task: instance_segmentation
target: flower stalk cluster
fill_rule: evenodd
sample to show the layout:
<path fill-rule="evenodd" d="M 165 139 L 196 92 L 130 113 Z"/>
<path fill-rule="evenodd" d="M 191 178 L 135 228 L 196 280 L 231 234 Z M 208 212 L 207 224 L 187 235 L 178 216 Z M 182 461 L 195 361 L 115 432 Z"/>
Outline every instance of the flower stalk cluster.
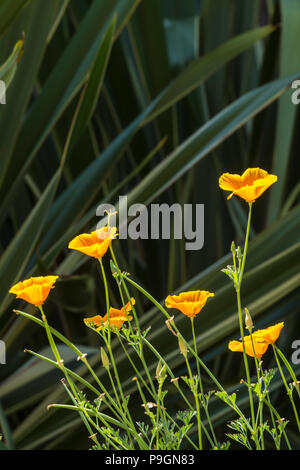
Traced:
<path fill-rule="evenodd" d="M 100 230 L 76 236 L 69 244 L 69 248 L 95 259 L 99 266 L 105 294 L 106 311 L 102 315 L 89 314 L 83 320 L 85 325 L 97 334 L 101 343 L 99 350 L 106 381 L 102 380 L 96 373 L 83 352 L 64 336 L 49 325 L 43 306 L 59 278 L 55 275 L 31 278 L 17 284 L 10 289 L 11 293 L 37 307 L 41 315 L 41 319 L 20 310 L 15 311 L 44 328 L 56 362 L 32 351 L 28 352 L 60 369 L 64 377 L 63 385 L 70 399 L 70 404 L 52 404 L 48 407 L 62 408 L 79 413 L 93 443 L 93 449 L 108 449 L 175 450 L 184 447 L 201 450 L 207 447 L 213 449 L 229 449 L 230 441 L 218 442 L 209 406 L 210 400 L 221 400 L 234 412 L 236 419 L 229 423 L 230 432 L 225 435 L 249 449 L 265 450 L 266 435 L 272 438 L 276 449 L 291 447 L 286 431 L 287 421 L 282 418 L 271 402 L 269 389 L 276 370 L 267 371 L 263 370 L 263 357 L 271 345 L 282 381 L 291 403 L 297 425 L 300 433 L 300 423 L 293 395 L 295 389 L 299 392 L 299 383 L 289 362 L 275 344 L 284 326 L 284 321 L 257 331 L 250 313 L 246 307 L 243 314 L 241 291 L 247 256 L 253 204 L 278 178 L 258 168 L 250 168 L 241 175 L 225 173 L 219 178 L 219 186 L 230 193 L 228 199 L 235 195 L 245 200 L 249 207 L 247 228 L 243 250 L 232 241 L 231 249 L 233 264 L 222 270 L 232 281 L 236 293 L 237 307 L 237 320 L 240 338 L 229 341 L 228 350 L 243 353 L 246 380 L 240 379 L 248 390 L 250 418 L 239 407 L 236 393 L 229 394 L 199 356 L 195 318 L 217 294 L 206 290 L 197 290 L 167 295 L 163 305 L 119 267 L 113 246 L 117 235 L 117 229 L 108 225 Z M 165 323 L 171 336 L 178 340 L 178 353 L 183 355 L 187 374 L 177 378 L 164 357 L 148 338 L 149 328 L 142 332 L 135 299 L 131 292 L 133 288 L 151 302 L 165 318 Z M 145 415 L 145 422 L 136 422 L 132 415 L 130 396 L 121 380 L 118 359 L 114 351 L 115 339 L 131 367 L 135 388 Z M 87 380 L 65 366 L 56 341 L 64 343 L 75 352 L 90 374 L 92 381 Z M 120 305 L 112 306 L 108 280 L 102 257 L 110 255 L 111 273 L 116 283 L 120 299 Z M 175 414 L 169 410 L 167 395 L 170 384 L 174 387 L 186 409 L 180 410 Z M 187 340 L 177 326 L 175 318 L 179 311 L 190 323 L 191 339 Z M 208 390 L 203 380 L 204 374 L 214 384 L 215 390 Z M 294 384 L 288 384 L 282 366 L 282 362 L 289 372 Z M 151 353 L 156 362 L 155 375 L 146 353 Z M 256 379 L 250 376 L 249 361 L 254 361 Z M 86 398 L 85 389 L 94 394 L 94 399 Z"/>

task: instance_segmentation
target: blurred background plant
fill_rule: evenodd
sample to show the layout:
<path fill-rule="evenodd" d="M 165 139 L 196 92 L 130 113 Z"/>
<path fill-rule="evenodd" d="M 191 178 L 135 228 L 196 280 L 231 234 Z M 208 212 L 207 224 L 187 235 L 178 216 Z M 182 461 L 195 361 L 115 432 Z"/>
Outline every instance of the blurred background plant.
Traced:
<path fill-rule="evenodd" d="M 0 231 L 1 235 L 0 284 L 0 337 L 6 344 L 6 365 L 0 365 L 0 423 L 6 447 L 25 449 L 89 448 L 90 443 L 78 417 L 61 410 L 46 411 L 48 403 L 67 401 L 58 370 L 23 353 L 25 347 L 51 357 L 45 333 L 36 325 L 12 314 L 14 306 L 34 313 L 7 293 L 14 283 L 31 275 L 59 274 L 60 279 L 47 307 L 49 322 L 88 354 L 100 377 L 104 374 L 101 366 L 99 340 L 81 321 L 86 314 L 105 313 L 105 299 L 99 279 L 99 271 L 84 256 L 67 250 L 67 243 L 78 233 L 91 230 L 99 220 L 95 210 L 102 201 L 117 204 L 119 195 L 128 195 L 128 203 L 197 203 L 205 205 L 205 243 L 201 251 L 185 251 L 185 240 L 123 240 L 115 243 L 122 270 L 128 271 L 157 298 L 163 299 L 169 293 L 192 289 L 206 289 L 215 292 L 215 297 L 195 322 L 199 354 L 225 387 L 239 390 L 239 407 L 247 406 L 247 392 L 238 383 L 244 373 L 241 356 L 227 352 L 228 339 L 239 336 L 234 292 L 231 284 L 220 270 L 229 263 L 231 241 L 241 242 L 247 221 L 247 206 L 235 198 L 229 205 L 217 182 L 222 171 L 241 173 L 248 167 L 258 166 L 278 175 L 278 182 L 255 206 L 242 296 L 257 328 L 279 321 L 286 323 L 278 344 L 290 358 L 299 327 L 300 192 L 297 135 L 298 107 L 291 102 L 291 82 L 300 75 L 300 59 L 297 51 L 300 1 L 223 0 L 51 0 L 1 0 L 0 5 L 0 63 L 4 64 L 24 32 L 24 52 L 20 61 L 12 60 L 9 72 L 14 76 L 7 92 L 6 105 L 0 105 Z M 185 372 L 184 360 L 160 313 L 135 294 L 143 328 L 151 325 L 151 340 L 168 360 L 177 376 Z M 289 419 L 292 414 L 279 378 L 273 381 L 272 396 L 281 415 Z M 231 414 L 217 400 L 211 404 L 211 415 L 222 436 Z M 133 390 L 133 372 L 120 349 L 118 359 L 125 390 Z M 84 374 L 74 356 L 61 346 L 60 351 L 67 366 Z M 300 448 L 299 438 L 290 426 L 287 432 L 293 448 Z M 170 386 L 169 407 L 179 405 L 176 389 Z M 176 324 L 188 338 L 189 334 L 185 319 L 178 316 Z M 264 357 L 264 368 L 275 367 L 273 355 Z M 111 282 L 111 296 L 119 306 L 118 292 Z M 158 363 L 150 355 L 148 359 L 154 374 Z M 207 389 L 213 388 L 208 377 L 204 377 Z M 139 398 L 133 394 L 131 402 L 139 405 Z M 136 419 L 144 415 L 141 407 Z"/>

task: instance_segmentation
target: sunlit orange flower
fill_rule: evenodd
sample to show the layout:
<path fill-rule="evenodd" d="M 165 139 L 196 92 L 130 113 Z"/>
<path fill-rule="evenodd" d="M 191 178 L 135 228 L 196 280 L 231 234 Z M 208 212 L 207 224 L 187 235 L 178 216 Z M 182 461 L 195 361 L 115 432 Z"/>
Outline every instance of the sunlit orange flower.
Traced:
<path fill-rule="evenodd" d="M 48 296 L 50 291 L 54 286 L 55 283 L 58 276 L 47 276 L 45 277 L 32 277 L 29 279 L 18 283 L 12 287 L 9 291 L 11 293 L 33 305 L 40 306 L 44 303 Z"/>
<path fill-rule="evenodd" d="M 98 331 L 101 330 L 102 327 L 113 326 L 120 330 L 124 322 L 132 320 L 132 316 L 127 314 L 132 310 L 132 307 L 135 303 L 135 299 L 131 297 L 131 301 L 127 303 L 125 307 L 118 309 L 111 307 L 109 310 L 109 315 L 105 314 L 103 317 L 99 315 L 84 319 L 85 324 L 91 326 L 95 326 Z"/>
<path fill-rule="evenodd" d="M 275 175 L 268 174 L 268 172 L 259 168 L 248 168 L 242 175 L 225 173 L 219 178 L 219 184 L 220 188 L 226 191 L 231 191 L 231 193 L 228 197 L 229 200 L 234 194 L 242 198 L 249 203 L 253 203 L 257 198 L 261 196 L 264 191 L 277 181 L 277 176 Z"/>
<path fill-rule="evenodd" d="M 75 250 L 79 251 L 87 255 L 98 259 L 103 257 L 107 251 L 112 241 L 117 235 L 117 229 L 114 227 L 102 227 L 102 228 L 93 232 L 89 234 L 84 233 L 76 237 L 69 243 L 68 247 Z"/>
<path fill-rule="evenodd" d="M 244 337 L 245 353 L 250 356 L 254 357 L 253 345 L 254 345 L 255 355 L 259 359 L 267 350 L 269 345 L 275 343 L 279 336 L 284 325 L 284 323 L 282 322 L 264 329 L 258 330 L 252 334 L 252 341 L 251 339 L 251 335 Z M 243 352 L 243 346 L 242 342 L 238 341 L 230 341 L 228 346 L 231 351 Z"/>
<path fill-rule="evenodd" d="M 187 316 L 192 318 L 196 316 L 202 309 L 205 305 L 208 298 L 214 296 L 214 293 L 207 291 L 196 290 L 196 291 L 183 292 L 178 295 L 169 295 L 165 300 L 165 305 L 169 308 L 173 308 L 177 309 Z"/>
<path fill-rule="evenodd" d="M 258 358 L 262 357 L 268 349 L 269 343 L 262 340 L 263 341 L 257 341 L 254 337 L 252 338 L 253 342 L 253 345 L 250 336 L 245 336 L 244 339 L 245 350 L 246 354 L 252 357 L 256 356 Z M 242 342 L 236 341 L 230 341 L 228 346 L 231 351 L 238 352 L 243 352 L 243 346 Z M 255 354 L 254 355 L 253 346 L 254 345 Z"/>

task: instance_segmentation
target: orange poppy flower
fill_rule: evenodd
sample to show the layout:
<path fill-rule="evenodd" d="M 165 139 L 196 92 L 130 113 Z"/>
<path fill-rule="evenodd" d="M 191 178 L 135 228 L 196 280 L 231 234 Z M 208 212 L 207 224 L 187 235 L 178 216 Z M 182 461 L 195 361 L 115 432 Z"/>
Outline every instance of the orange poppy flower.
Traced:
<path fill-rule="evenodd" d="M 18 283 L 11 288 L 8 292 L 14 294 L 18 297 L 37 307 L 42 305 L 48 297 L 50 291 L 54 286 L 55 283 L 58 276 L 48 276 L 44 277 L 32 277 L 29 279 Z"/>
<path fill-rule="evenodd" d="M 244 337 L 245 353 L 253 358 L 255 350 L 255 355 L 258 359 L 267 351 L 269 344 L 274 344 L 278 338 L 285 323 L 282 322 L 264 329 L 258 330 L 252 334 L 252 341 L 250 335 Z M 228 346 L 231 351 L 243 352 L 243 346 L 242 342 L 238 341 L 230 341 Z M 254 350 L 252 349 L 254 344 Z"/>
<path fill-rule="evenodd" d="M 109 315 L 105 314 L 103 317 L 99 315 L 92 317 L 84 319 L 85 324 L 91 326 L 96 326 L 97 331 L 101 330 L 102 327 L 115 326 L 119 331 L 125 321 L 132 321 L 132 316 L 127 314 L 132 310 L 132 307 L 135 303 L 135 299 L 131 297 L 131 301 L 127 303 L 125 307 L 118 309 L 111 307 L 109 310 Z"/>
<path fill-rule="evenodd" d="M 268 172 L 259 168 L 248 168 L 242 175 L 225 173 L 219 178 L 219 184 L 220 188 L 226 191 L 231 191 L 231 193 L 228 197 L 229 200 L 234 194 L 242 198 L 249 203 L 253 203 L 268 188 L 277 181 L 277 176 L 275 175 L 268 174 Z"/>
<path fill-rule="evenodd" d="M 262 357 L 268 349 L 269 343 L 268 343 L 264 341 L 257 341 L 254 337 L 252 338 L 253 342 L 253 344 L 252 345 L 251 337 L 249 336 L 245 336 L 244 339 L 245 350 L 246 354 L 252 357 L 256 356 L 258 358 Z M 243 352 L 243 346 L 242 342 L 236 341 L 230 341 L 228 346 L 231 351 L 238 352 Z M 253 346 L 254 344 L 254 349 L 253 351 Z M 255 350 L 255 355 L 254 353 Z"/>
<path fill-rule="evenodd" d="M 185 315 L 192 318 L 196 316 L 202 309 L 205 305 L 208 298 L 214 296 L 214 293 L 207 291 L 196 290 L 198 291 L 183 292 L 178 295 L 168 296 L 165 300 L 165 305 L 169 308 L 175 308 L 182 312 Z"/>
<path fill-rule="evenodd" d="M 117 229 L 114 227 L 102 227 L 102 228 L 93 232 L 89 234 L 84 233 L 76 237 L 69 243 L 68 248 L 76 250 L 81 252 L 87 255 L 98 259 L 103 257 L 107 251 L 112 241 L 117 235 Z"/>

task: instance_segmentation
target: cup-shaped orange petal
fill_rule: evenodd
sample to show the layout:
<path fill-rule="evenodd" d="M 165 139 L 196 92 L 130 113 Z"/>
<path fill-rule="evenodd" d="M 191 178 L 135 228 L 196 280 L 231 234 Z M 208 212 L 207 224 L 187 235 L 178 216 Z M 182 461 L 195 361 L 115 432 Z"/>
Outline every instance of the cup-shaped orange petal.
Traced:
<path fill-rule="evenodd" d="M 248 168 L 242 175 L 225 173 L 219 178 L 219 184 L 220 188 L 226 191 L 231 191 L 231 193 L 228 197 L 229 200 L 234 194 L 242 198 L 249 203 L 253 203 L 259 197 L 273 184 L 277 181 L 277 176 L 270 174 L 266 171 L 259 168 Z"/>
<path fill-rule="evenodd" d="M 68 245 L 69 249 L 73 249 L 78 251 L 88 256 L 93 257 L 98 259 L 103 257 L 107 251 L 112 241 L 117 235 L 117 231 L 116 227 L 104 227 L 89 234 L 85 233 L 77 236 Z"/>
<path fill-rule="evenodd" d="M 177 309 L 187 316 L 193 318 L 202 310 L 205 305 L 208 298 L 214 296 L 214 294 L 208 291 L 198 290 L 194 291 L 183 292 L 178 295 L 169 295 L 165 300 L 165 305 L 169 308 L 173 308 Z"/>
<path fill-rule="evenodd" d="M 53 288 L 58 276 L 43 276 L 39 277 L 32 277 L 22 282 L 20 282 L 13 286 L 9 291 L 10 293 L 15 294 L 17 298 L 20 298 L 38 307 L 44 303 L 48 296 L 51 289 Z"/>

